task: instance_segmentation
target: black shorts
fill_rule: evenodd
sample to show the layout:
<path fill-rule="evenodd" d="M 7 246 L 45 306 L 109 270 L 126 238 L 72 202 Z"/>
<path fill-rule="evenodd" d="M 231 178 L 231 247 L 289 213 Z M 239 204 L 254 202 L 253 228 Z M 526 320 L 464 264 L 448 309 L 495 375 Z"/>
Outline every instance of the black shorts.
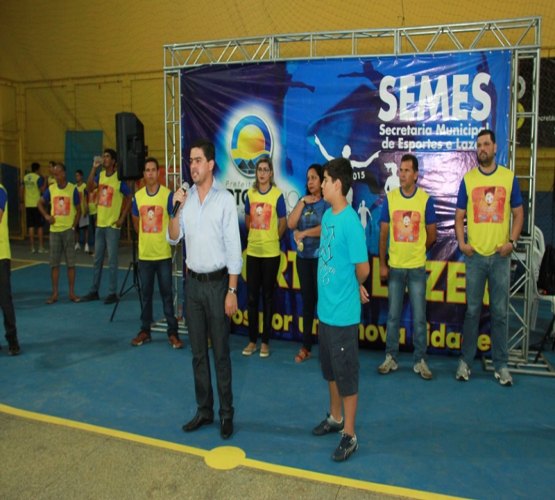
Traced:
<path fill-rule="evenodd" d="M 319 341 L 319 351 L 322 373 L 325 380 L 330 381 L 335 381 L 340 395 L 343 397 L 358 394 L 359 368 L 358 345 L 358 324 L 346 326 L 333 326 L 320 322 L 318 331 Z"/>
<path fill-rule="evenodd" d="M 38 228 L 42 227 L 44 223 L 44 219 L 41 214 L 37 207 L 26 207 L 26 224 L 27 228 Z"/>

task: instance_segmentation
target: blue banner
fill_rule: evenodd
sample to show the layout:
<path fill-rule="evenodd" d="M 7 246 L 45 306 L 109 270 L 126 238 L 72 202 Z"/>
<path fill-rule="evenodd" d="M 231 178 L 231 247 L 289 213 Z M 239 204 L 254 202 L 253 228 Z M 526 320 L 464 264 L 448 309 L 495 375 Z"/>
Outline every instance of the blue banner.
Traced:
<path fill-rule="evenodd" d="M 348 198 L 360 217 L 365 230 L 371 273 L 367 285 L 372 301 L 364 307 L 360 333 L 361 345 L 384 346 L 387 311 L 387 288 L 380 283 L 378 260 L 379 217 L 385 194 L 399 186 L 397 167 L 403 154 L 411 152 L 417 156 L 420 164 L 418 184 L 434 198 L 438 220 L 438 240 L 429 253 L 428 303 L 429 345 L 438 350 L 457 350 L 460 346 L 460 334 L 465 308 L 465 267 L 454 236 L 454 217 L 456 197 L 462 176 L 476 164 L 475 138 L 481 128 L 492 128 L 497 136 L 497 162 L 506 165 L 508 154 L 509 95 L 511 58 L 509 50 L 449 54 L 321 60 L 205 66 L 183 70 L 181 76 L 182 144 L 183 158 L 188 159 L 191 141 L 205 136 L 216 144 L 216 176 L 235 196 L 244 238 L 244 198 L 254 179 L 254 166 L 258 158 L 269 155 L 273 158 L 276 184 L 283 191 L 289 212 L 305 192 L 305 174 L 308 166 L 342 156 L 351 160 L 355 184 Z M 275 337 L 300 339 L 300 318 L 302 310 L 295 266 L 296 259 L 295 244 L 291 234 L 287 233 L 282 242 L 282 259 L 276 294 L 277 309 L 273 319 Z M 238 331 L 244 331 L 248 320 L 246 313 L 246 288 L 243 282 L 240 291 L 240 310 L 234 318 Z M 401 345 L 411 346 L 411 313 L 407 302 L 401 324 Z M 486 307 L 481 326 L 483 350 L 489 350 L 489 318 Z M 185 159 L 182 174 L 190 180 Z"/>

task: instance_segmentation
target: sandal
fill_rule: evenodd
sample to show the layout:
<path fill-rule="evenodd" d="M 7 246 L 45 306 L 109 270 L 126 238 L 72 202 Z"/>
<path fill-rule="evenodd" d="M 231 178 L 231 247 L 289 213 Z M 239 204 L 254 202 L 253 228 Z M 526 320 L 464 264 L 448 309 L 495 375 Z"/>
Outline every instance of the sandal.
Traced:
<path fill-rule="evenodd" d="M 299 351 L 297 355 L 295 357 L 295 361 L 296 363 L 300 363 L 310 358 L 312 353 L 305 348 L 303 346 Z"/>

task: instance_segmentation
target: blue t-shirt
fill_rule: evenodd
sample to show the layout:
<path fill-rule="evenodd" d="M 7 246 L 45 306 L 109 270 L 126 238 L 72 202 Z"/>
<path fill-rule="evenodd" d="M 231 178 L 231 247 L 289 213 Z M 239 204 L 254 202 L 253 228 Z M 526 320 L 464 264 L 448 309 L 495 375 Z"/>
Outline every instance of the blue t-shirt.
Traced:
<path fill-rule="evenodd" d="M 321 225 L 322 227 L 318 267 L 318 301 L 317 310 L 319 319 L 325 323 L 334 326 L 348 326 L 360 323 L 361 305 L 359 291 L 359 285 L 355 272 L 356 263 L 368 262 L 368 256 L 364 231 L 359 218 L 353 208 L 349 205 L 338 214 L 334 214 L 331 208 L 325 211 Z"/>
<path fill-rule="evenodd" d="M 329 203 L 322 199 L 321 199 L 316 202 L 307 204 L 303 207 L 297 226 L 298 230 L 302 231 L 321 225 L 322 218 L 325 211 L 329 207 Z M 297 250 L 298 257 L 305 258 L 318 258 L 318 253 L 320 242 L 320 237 L 305 237 L 303 240 L 304 247 L 302 251 Z"/>

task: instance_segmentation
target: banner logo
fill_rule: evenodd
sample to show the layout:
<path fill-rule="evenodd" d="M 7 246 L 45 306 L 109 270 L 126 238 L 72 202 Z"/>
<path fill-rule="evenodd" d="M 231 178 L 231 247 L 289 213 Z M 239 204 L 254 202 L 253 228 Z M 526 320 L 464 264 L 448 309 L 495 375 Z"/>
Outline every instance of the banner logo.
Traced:
<path fill-rule="evenodd" d="M 231 156 L 236 167 L 244 176 L 254 178 L 255 175 L 256 163 L 261 157 L 267 157 L 272 155 L 273 145 L 273 141 L 270 129 L 266 123 L 259 117 L 254 115 L 248 115 L 240 119 L 233 129 L 231 139 L 230 150 Z"/>

